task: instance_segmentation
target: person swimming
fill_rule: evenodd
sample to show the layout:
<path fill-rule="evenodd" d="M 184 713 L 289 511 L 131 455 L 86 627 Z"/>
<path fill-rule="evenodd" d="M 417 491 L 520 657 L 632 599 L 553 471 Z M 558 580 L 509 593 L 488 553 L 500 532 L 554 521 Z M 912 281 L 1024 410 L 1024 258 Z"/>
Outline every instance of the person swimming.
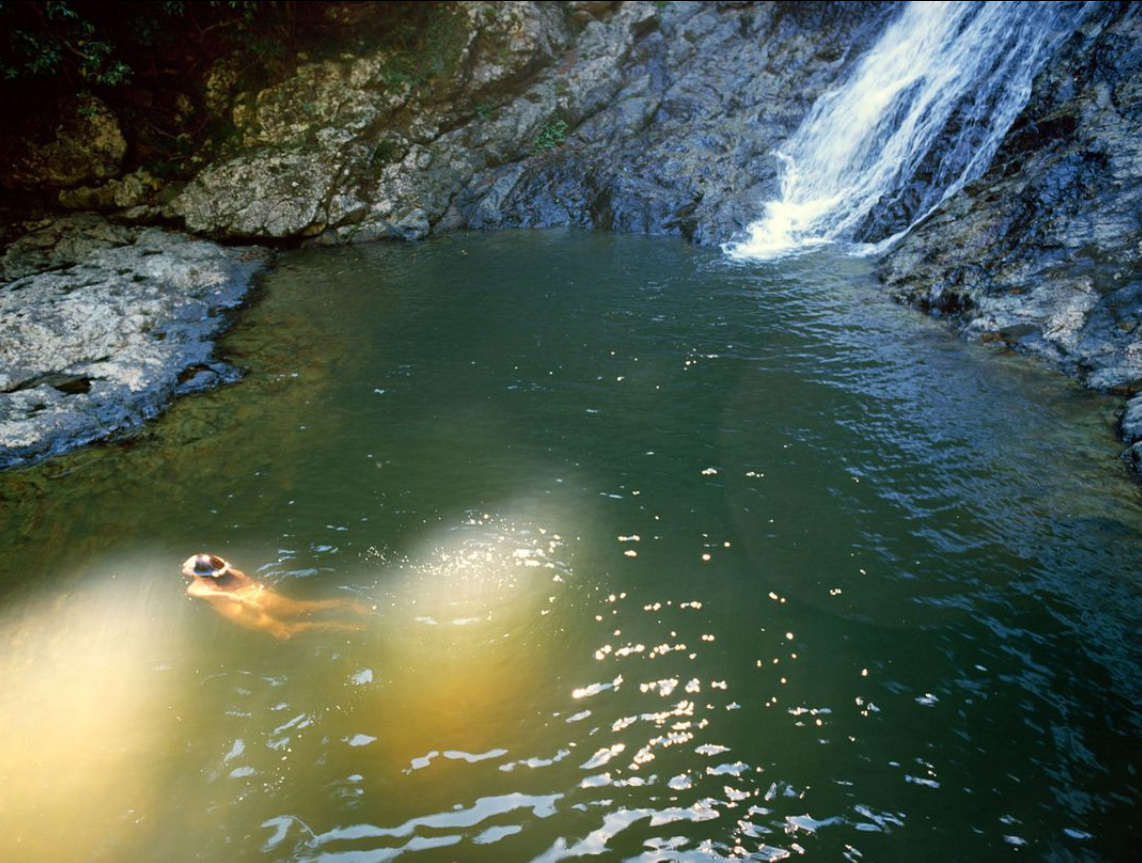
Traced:
<path fill-rule="evenodd" d="M 266 585 L 256 581 L 217 555 L 200 553 L 191 556 L 182 565 L 182 575 L 192 579 L 186 590 L 187 596 L 206 600 L 224 617 L 243 627 L 266 632 L 279 639 L 287 639 L 300 632 L 317 630 L 332 631 L 362 630 L 363 622 L 303 619 L 327 612 L 343 611 L 355 616 L 365 616 L 371 611 L 370 607 L 352 600 L 295 600 L 282 595 Z"/>

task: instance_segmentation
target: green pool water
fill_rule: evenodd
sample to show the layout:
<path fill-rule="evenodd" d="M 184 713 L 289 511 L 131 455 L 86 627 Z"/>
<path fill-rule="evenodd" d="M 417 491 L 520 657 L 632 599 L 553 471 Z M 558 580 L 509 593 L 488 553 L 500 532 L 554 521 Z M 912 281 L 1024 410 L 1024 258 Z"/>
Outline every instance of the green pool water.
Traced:
<path fill-rule="evenodd" d="M 675 240 L 558 231 L 451 237 L 420 244 L 286 253 L 222 345 L 228 359 L 248 371 L 241 383 L 182 401 L 135 437 L 0 477 L 0 859 L 28 861 L 329 861 L 780 860 L 1125 860 L 1138 847 L 1142 494 L 1118 457 L 1113 400 L 1087 393 L 1027 360 L 955 340 L 942 326 L 882 298 L 867 262 L 825 252 L 767 265 L 743 265 Z M 371 609 L 362 631 L 302 633 L 284 642 L 234 625 L 185 595 L 180 562 L 193 552 L 213 551 L 291 598 L 353 598 Z"/>

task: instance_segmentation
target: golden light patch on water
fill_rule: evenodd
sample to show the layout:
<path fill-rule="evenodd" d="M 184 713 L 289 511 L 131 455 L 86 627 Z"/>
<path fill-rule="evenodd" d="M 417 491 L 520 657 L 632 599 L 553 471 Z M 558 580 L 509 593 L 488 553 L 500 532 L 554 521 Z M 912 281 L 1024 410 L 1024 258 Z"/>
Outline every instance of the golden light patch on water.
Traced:
<path fill-rule="evenodd" d="M 79 587 L 67 592 L 34 597 L 6 611 L 0 623 L 0 676 L 4 686 L 0 715 L 0 859 L 30 861 L 86 860 L 102 849 L 113 859 L 115 846 L 133 841 L 144 828 L 159 779 L 156 766 L 178 735 L 179 718 L 169 710 L 171 683 L 164 664 L 179 647 L 178 627 L 169 624 L 178 607 L 156 589 L 150 572 L 138 564 L 90 574 Z"/>
<path fill-rule="evenodd" d="M 521 708 L 542 685 L 552 664 L 544 621 L 564 588 L 569 569 L 564 557 L 565 535 L 538 522 L 480 513 L 425 540 L 424 547 L 412 553 L 398 573 L 378 637 L 379 654 L 384 657 L 383 686 L 376 687 L 376 715 L 396 713 L 417 717 L 417 722 L 384 723 L 367 747 L 369 756 L 414 771 L 446 760 L 450 751 L 470 756 L 499 751 Z M 437 763 L 435 756 L 442 753 L 447 757 Z"/>

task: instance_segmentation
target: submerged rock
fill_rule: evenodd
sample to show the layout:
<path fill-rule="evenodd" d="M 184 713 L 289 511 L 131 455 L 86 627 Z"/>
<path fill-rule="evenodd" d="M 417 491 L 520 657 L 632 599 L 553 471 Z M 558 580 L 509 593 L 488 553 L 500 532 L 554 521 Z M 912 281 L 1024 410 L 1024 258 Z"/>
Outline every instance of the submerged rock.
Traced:
<path fill-rule="evenodd" d="M 176 394 L 203 388 L 237 376 L 237 372 L 215 358 L 213 339 L 228 325 L 225 311 L 238 306 L 266 257 L 258 250 L 231 249 L 156 228 L 142 229 L 113 226 L 92 215 L 53 224 L 13 245 L 3 261 L 6 274 L 49 265 L 56 269 L 18 277 L 0 286 L 0 447 L 0 469 L 25 464 L 128 430 L 158 413 Z"/>
<path fill-rule="evenodd" d="M 1120 418 L 1119 431 L 1122 438 L 1128 446 L 1123 455 L 1129 460 L 1136 471 L 1142 472 L 1142 395 L 1136 395 L 1128 403 Z"/>

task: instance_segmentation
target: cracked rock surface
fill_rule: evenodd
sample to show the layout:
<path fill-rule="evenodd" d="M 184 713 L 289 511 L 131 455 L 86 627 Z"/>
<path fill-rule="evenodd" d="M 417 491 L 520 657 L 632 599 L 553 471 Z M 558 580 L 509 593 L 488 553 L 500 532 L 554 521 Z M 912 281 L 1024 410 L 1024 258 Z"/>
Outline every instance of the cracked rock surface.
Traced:
<path fill-rule="evenodd" d="M 5 274 L 21 274 L 0 288 L 0 469 L 31 463 L 78 446 L 124 433 L 160 411 L 177 394 L 202 389 L 236 377 L 239 372 L 214 358 L 214 339 L 228 324 L 226 312 L 239 305 L 266 258 L 262 251 L 223 248 L 215 244 L 155 228 L 140 229 L 114 226 L 95 216 L 83 215 L 57 221 L 10 247 L 1 264 Z"/>

